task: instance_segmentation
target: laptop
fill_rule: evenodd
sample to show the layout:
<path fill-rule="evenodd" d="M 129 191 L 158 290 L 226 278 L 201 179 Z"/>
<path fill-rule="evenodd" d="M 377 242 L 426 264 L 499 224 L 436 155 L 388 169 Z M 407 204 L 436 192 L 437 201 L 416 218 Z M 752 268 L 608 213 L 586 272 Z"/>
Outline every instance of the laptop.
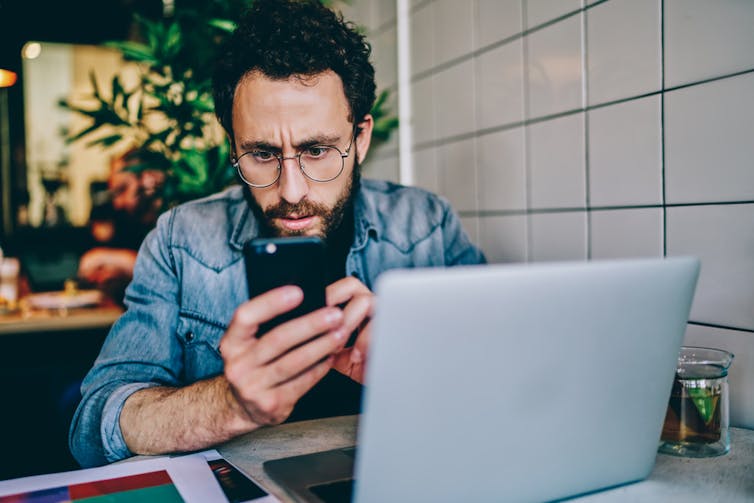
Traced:
<path fill-rule="evenodd" d="M 473 266 L 439 269 L 394 270 L 381 275 L 376 287 L 377 299 L 363 409 L 356 447 L 268 461 L 264 466 L 266 473 L 298 501 L 355 501 L 359 503 L 395 501 L 540 501 L 561 499 L 645 479 L 652 469 L 700 266 L 695 257 L 670 258 Z"/>

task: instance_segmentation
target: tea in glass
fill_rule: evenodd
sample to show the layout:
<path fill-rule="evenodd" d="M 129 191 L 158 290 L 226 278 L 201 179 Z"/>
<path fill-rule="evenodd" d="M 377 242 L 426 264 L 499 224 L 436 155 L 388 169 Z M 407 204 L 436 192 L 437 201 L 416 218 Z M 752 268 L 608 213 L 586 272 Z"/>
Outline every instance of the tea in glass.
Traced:
<path fill-rule="evenodd" d="M 727 453 L 730 447 L 729 434 L 728 386 L 727 379 L 728 369 L 734 356 L 730 353 L 717 349 L 693 347 L 682 347 L 679 355 L 678 366 L 674 380 L 661 438 L 662 442 L 659 451 L 663 453 L 693 457 L 717 456 Z"/>

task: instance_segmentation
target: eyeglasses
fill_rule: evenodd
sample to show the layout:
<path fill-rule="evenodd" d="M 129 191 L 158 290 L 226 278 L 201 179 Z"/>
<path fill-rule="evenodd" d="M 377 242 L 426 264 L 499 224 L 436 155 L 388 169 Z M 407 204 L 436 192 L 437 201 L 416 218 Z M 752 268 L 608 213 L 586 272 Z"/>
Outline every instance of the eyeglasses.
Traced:
<path fill-rule="evenodd" d="M 341 174 L 344 168 L 345 160 L 349 155 L 355 136 L 352 136 L 349 145 L 344 153 L 334 146 L 330 145 L 316 145 L 307 147 L 302 151 L 293 156 L 285 157 L 273 152 L 262 150 L 253 150 L 242 154 L 233 164 L 242 180 L 248 185 L 255 188 L 263 188 L 271 186 L 278 181 L 281 175 L 283 161 L 289 159 L 297 159 L 301 171 L 310 180 L 318 182 L 328 182 L 333 180 Z"/>

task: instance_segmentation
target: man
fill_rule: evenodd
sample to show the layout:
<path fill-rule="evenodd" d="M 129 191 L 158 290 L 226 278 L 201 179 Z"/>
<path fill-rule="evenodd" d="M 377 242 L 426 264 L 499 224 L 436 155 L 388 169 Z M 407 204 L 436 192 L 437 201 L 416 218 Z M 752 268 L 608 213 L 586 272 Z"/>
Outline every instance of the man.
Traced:
<path fill-rule="evenodd" d="M 152 454 L 202 449 L 260 427 L 289 420 L 358 412 L 359 388 L 353 381 L 363 383 L 373 299 L 370 291 L 378 275 L 390 268 L 483 263 L 483 254 L 471 244 L 447 202 L 419 189 L 360 179 L 359 166 L 369 149 L 373 120 L 369 112 L 375 96 L 374 69 L 368 60 L 370 49 L 362 35 L 315 1 L 256 0 L 222 53 L 214 79 L 216 112 L 231 141 L 233 162 L 245 184 L 211 197 L 179 206 L 162 216 L 142 247 L 126 297 L 127 312 L 114 324 L 97 361 L 82 385 L 83 398 L 71 427 L 70 447 L 81 465 L 93 466 L 135 454 Z M 318 235 L 327 241 L 331 285 L 326 290 L 327 307 L 283 324 L 257 339 L 258 325 L 300 304 L 303 292 L 296 287 L 283 287 L 249 300 L 241 247 L 254 236 Z M 343 348 L 349 335 L 359 332 L 354 347 Z"/>
<path fill-rule="evenodd" d="M 164 173 L 157 170 L 149 169 L 134 173 L 126 168 L 140 163 L 137 150 L 132 148 L 112 159 L 108 187 L 109 199 L 93 208 L 90 218 L 90 228 L 95 245 L 80 257 L 77 276 L 106 293 L 115 302 L 122 303 L 125 289 L 132 277 L 138 248 L 148 232 L 154 227 L 162 204 L 160 190 L 164 182 Z"/>

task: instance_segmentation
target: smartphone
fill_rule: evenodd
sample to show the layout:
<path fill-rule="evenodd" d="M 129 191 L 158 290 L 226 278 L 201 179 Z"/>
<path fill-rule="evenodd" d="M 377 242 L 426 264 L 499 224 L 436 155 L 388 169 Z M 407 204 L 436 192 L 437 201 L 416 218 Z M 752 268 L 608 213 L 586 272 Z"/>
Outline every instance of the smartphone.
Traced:
<path fill-rule="evenodd" d="M 299 306 L 261 325 L 256 337 L 262 335 L 283 322 L 296 318 L 325 306 L 326 271 L 325 246 L 322 240 L 316 237 L 291 237 L 287 238 L 261 238 L 249 240 L 244 248 L 244 253 L 247 279 L 250 299 L 274 288 L 286 285 L 297 285 L 304 291 L 304 300 Z"/>

